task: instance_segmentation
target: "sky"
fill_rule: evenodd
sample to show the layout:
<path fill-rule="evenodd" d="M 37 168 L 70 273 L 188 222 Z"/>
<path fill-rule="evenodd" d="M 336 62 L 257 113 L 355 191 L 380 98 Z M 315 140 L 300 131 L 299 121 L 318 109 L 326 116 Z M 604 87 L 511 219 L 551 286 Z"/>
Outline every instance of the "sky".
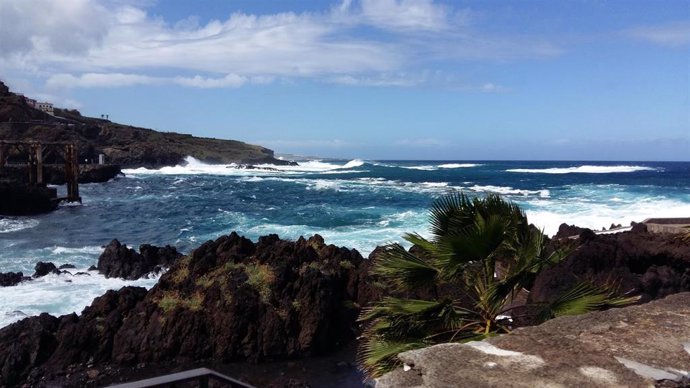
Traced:
<path fill-rule="evenodd" d="M 95 117 L 107 113 L 112 121 L 161 130 L 249 142 L 271 148 L 277 153 L 360 159 L 509 160 L 690 160 L 690 0 L 449 1 L 417 0 L 268 1 L 264 0 L 0 0 L 0 79 L 14 91 Z"/>

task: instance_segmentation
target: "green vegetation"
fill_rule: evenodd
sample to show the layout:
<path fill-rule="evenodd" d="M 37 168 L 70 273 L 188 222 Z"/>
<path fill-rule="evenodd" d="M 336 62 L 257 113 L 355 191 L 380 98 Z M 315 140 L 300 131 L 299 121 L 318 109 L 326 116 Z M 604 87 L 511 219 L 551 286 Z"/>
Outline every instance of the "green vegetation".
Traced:
<path fill-rule="evenodd" d="M 189 266 L 191 259 L 189 256 L 187 256 L 180 259 L 177 267 L 173 269 L 172 277 L 171 279 L 173 283 L 178 285 L 184 282 L 189 276 Z"/>
<path fill-rule="evenodd" d="M 200 311 L 203 305 L 204 297 L 202 293 L 196 292 L 189 297 L 182 296 L 176 291 L 164 291 L 162 297 L 158 299 L 157 304 L 166 314 L 174 310 L 178 307 L 188 309 L 192 311 Z"/>
<path fill-rule="evenodd" d="M 420 248 L 411 252 L 396 244 L 388 245 L 373 264 L 373 272 L 395 297 L 387 297 L 362 312 L 359 320 L 366 323 L 358 356 L 361 367 L 371 376 L 378 376 L 397 365 L 397 353 L 444 342 L 460 342 L 483 339 L 489 336 L 510 331 L 513 325 L 501 316 L 510 312 L 514 297 L 521 291 L 529 288 L 539 271 L 563 259 L 567 253 L 561 251 L 546 255 L 544 234 L 530 226 L 525 215 L 519 207 L 494 195 L 472 199 L 460 193 L 452 193 L 437 200 L 430 210 L 431 237 L 429 241 L 417 234 L 405 234 L 404 239 Z M 577 314 L 607 307 L 632 303 L 636 298 L 616 298 L 609 287 L 597 287 L 584 283 L 563 294 L 552 304 L 533 307 L 536 312 L 534 318 L 544 320 L 560 315 Z"/>
<path fill-rule="evenodd" d="M 263 302 L 268 304 L 271 294 L 271 286 L 275 280 L 275 275 L 270 267 L 271 266 L 254 263 L 245 265 L 245 270 L 248 276 L 247 283 L 256 289 L 259 293 Z"/>

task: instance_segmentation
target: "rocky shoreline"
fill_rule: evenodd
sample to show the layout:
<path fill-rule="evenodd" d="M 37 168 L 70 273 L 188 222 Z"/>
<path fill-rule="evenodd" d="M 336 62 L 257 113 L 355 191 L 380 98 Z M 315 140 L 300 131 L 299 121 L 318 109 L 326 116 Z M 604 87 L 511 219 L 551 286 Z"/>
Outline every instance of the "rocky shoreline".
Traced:
<path fill-rule="evenodd" d="M 254 242 L 233 233 L 203 244 L 185 257 L 172 248 L 142 245 L 138 252 L 114 240 L 105 248 L 96 268 L 104 275 L 133 279 L 164 267 L 170 267 L 153 288 L 125 287 L 97 298 L 82 313 L 55 317 L 45 314 L 24 319 L 0 330 L 0 385 L 28 384 L 32 385 L 93 386 L 201 366 L 210 366 L 233 373 L 244 369 L 236 365 L 257 365 L 238 375 L 252 384 L 280 386 L 303 386 L 325 376 L 351 382 L 359 378 L 354 363 L 354 348 L 359 330 L 357 317 L 362 308 L 386 294 L 369 272 L 369 263 L 379 252 L 374 250 L 367 261 L 356 250 L 327 245 L 319 235 L 291 242 L 279 239 L 276 235 L 265 236 Z M 642 226 L 632 231 L 599 236 L 585 228 L 575 240 L 558 236 L 551 241 L 553 249 L 562 244 L 576 244 L 576 248 L 567 260 L 536 278 L 529 297 L 535 302 L 547 301 L 575 278 L 604 283 L 617 278 L 619 293 L 642 295 L 643 302 L 690 290 L 690 246 L 672 235 L 648 233 Z M 246 371 L 272 363 L 283 366 L 287 374 L 268 381 Z M 338 373 L 309 371 L 310 363 L 331 365 L 325 368 Z M 22 274 L 0 274 L 0 279 L 27 280 Z M 43 272 L 61 271 L 53 265 L 46 270 L 43 264 Z M 333 361 L 332 354 L 337 354 L 341 361 Z M 297 381 L 290 373 L 302 376 Z"/>

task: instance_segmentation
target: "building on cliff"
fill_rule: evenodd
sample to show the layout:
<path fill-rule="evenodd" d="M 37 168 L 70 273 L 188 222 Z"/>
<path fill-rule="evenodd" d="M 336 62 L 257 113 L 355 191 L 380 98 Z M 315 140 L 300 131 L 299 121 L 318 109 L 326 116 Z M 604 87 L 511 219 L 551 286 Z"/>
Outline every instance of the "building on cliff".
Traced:
<path fill-rule="evenodd" d="M 35 108 L 51 115 L 55 114 L 54 113 L 53 104 L 48 102 L 37 102 L 35 106 Z"/>

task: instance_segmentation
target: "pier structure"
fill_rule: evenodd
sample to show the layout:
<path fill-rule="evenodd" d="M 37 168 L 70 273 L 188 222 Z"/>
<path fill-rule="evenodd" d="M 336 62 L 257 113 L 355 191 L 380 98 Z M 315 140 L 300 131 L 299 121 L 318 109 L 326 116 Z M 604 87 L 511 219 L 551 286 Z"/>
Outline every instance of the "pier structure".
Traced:
<path fill-rule="evenodd" d="M 79 173 L 78 154 L 76 145 L 72 143 L 0 140 L 0 176 L 2 176 L 4 167 L 10 164 L 26 163 L 28 170 L 28 183 L 31 185 L 44 185 L 44 168 L 46 160 L 50 160 L 57 161 L 61 159 L 64 163 L 65 182 L 67 186 L 67 197 L 57 199 L 69 202 L 82 202 L 79 193 L 78 181 Z M 59 165 L 57 162 L 49 165 Z"/>

